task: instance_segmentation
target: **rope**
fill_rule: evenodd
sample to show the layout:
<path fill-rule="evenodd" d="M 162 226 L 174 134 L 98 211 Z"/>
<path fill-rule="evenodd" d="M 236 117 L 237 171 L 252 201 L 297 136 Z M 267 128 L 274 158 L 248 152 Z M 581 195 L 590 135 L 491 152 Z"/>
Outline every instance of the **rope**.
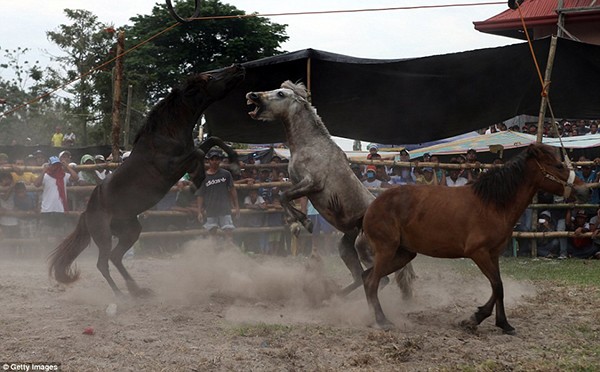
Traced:
<path fill-rule="evenodd" d="M 327 14 L 366 12 L 382 11 L 405 10 L 445 8 L 478 6 L 497 5 L 501 5 L 506 2 L 488 2 L 465 4 L 429 5 L 417 6 L 357 9 L 301 12 L 271 13 L 260 14 L 256 13 L 239 15 L 200 17 L 195 17 L 189 18 L 185 21 L 198 20 L 202 21 L 207 20 L 240 19 L 254 17 L 264 17 L 287 16 Z M 101 64 L 93 68 L 70 81 L 54 89 L 40 95 L 13 108 L 0 113 L 0 118 L 5 117 L 46 97 L 47 97 L 102 68 L 116 60 L 128 54 L 132 51 L 144 45 L 161 35 L 182 24 L 181 22 L 177 22 L 172 25 L 158 32 L 147 39 L 142 41 L 131 48 Z"/>

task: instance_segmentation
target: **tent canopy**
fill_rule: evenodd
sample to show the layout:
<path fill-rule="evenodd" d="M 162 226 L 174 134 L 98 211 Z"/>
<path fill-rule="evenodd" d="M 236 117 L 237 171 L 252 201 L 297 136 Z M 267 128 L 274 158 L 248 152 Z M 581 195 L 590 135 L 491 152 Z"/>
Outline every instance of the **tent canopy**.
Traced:
<path fill-rule="evenodd" d="M 332 135 L 381 143 L 418 143 L 448 137 L 494 124 L 521 114 L 537 115 L 539 111 L 541 86 L 527 43 L 416 59 L 379 60 L 355 58 L 316 50 L 308 49 L 244 63 L 247 70 L 246 79 L 223 100 L 211 105 L 206 112 L 206 131 L 229 141 L 248 143 L 271 143 L 285 141 L 285 135 L 281 123 L 275 122 L 270 123 L 255 121 L 248 116 L 245 95 L 249 91 L 275 90 L 285 80 L 308 82 L 307 76 L 309 70 L 312 102 Z M 553 69 L 550 100 L 556 117 L 600 119 L 600 47 L 559 38 Z M 550 38 L 533 41 L 534 48 L 540 67 L 544 72 L 550 43 Z"/>

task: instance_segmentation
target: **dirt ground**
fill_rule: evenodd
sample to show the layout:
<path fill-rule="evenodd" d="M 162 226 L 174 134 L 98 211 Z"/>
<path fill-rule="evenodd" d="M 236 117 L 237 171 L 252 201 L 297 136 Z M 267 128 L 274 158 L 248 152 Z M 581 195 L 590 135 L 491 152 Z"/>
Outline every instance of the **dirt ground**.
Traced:
<path fill-rule="evenodd" d="M 414 261 L 418 277 L 413 301 L 403 301 L 397 288 L 390 284 L 379 294 L 384 309 L 397 328 L 388 332 L 369 327 L 372 319 L 361 287 L 347 298 L 326 298 L 329 287 L 346 285 L 351 278 L 338 257 L 324 257 L 322 268 L 305 258 L 248 256 L 232 248 L 217 247 L 206 240 L 190 242 L 184 252 L 167 257 L 136 257 L 126 260 L 126 266 L 139 284 L 155 291 L 150 299 L 116 299 L 95 266 L 96 248 L 88 248 L 76 263 L 82 274 L 79 281 L 67 287 L 57 284 L 48 278 L 45 257 L 3 258 L 0 263 L 0 363 L 35 362 L 59 362 L 63 371 L 335 371 L 423 371 L 427 370 L 514 371 L 555 371 L 600 364 L 600 294 L 583 288 L 524 282 L 504 278 L 508 320 L 517 330 L 517 336 L 503 335 L 491 318 L 484 321 L 474 334 L 460 328 L 458 323 L 472 314 L 490 295 L 489 283 L 481 274 L 473 276 L 457 273 L 446 261 L 420 257 Z M 107 314 L 107 306 L 117 304 L 116 316 Z M 121 277 L 113 268 L 111 272 L 124 289 Z M 82 333 L 88 326 L 94 328 L 93 336 Z"/>

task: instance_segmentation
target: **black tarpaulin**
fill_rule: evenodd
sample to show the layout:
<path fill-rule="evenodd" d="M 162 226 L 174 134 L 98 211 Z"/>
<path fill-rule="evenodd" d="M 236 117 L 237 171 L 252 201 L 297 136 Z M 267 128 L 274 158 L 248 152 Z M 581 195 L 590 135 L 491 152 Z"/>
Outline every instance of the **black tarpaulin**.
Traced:
<path fill-rule="evenodd" d="M 247 143 L 264 143 L 285 142 L 285 136 L 280 122 L 269 123 L 253 121 L 247 114 L 250 109 L 246 104 L 245 94 L 250 91 L 276 90 L 284 80 L 307 82 L 307 66 L 310 59 L 310 83 L 312 102 L 332 135 L 374 142 L 392 144 L 418 143 L 447 137 L 488 126 L 521 114 L 538 115 L 541 99 L 541 84 L 527 43 L 414 59 L 382 60 L 356 58 L 310 49 L 244 63 L 247 70 L 246 79 L 223 100 L 212 105 L 206 112 L 208 133 L 229 141 Z M 600 47 L 559 38 L 551 77 L 550 100 L 555 116 L 565 118 L 600 119 Z M 534 41 L 533 46 L 543 75 L 545 69 L 551 38 Z"/>

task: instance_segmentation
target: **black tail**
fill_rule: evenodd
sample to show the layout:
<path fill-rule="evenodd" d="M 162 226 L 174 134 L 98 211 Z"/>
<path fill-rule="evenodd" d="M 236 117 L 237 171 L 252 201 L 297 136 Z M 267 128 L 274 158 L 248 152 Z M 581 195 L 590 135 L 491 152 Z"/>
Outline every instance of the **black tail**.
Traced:
<path fill-rule="evenodd" d="M 83 212 L 80 217 L 76 228 L 51 254 L 49 258 L 50 263 L 49 268 L 49 274 L 55 278 L 59 283 L 71 283 L 75 281 L 79 278 L 79 271 L 75 268 L 71 268 L 72 263 L 76 258 L 89 244 L 91 240 L 87 225 L 85 216 L 86 212 Z"/>

